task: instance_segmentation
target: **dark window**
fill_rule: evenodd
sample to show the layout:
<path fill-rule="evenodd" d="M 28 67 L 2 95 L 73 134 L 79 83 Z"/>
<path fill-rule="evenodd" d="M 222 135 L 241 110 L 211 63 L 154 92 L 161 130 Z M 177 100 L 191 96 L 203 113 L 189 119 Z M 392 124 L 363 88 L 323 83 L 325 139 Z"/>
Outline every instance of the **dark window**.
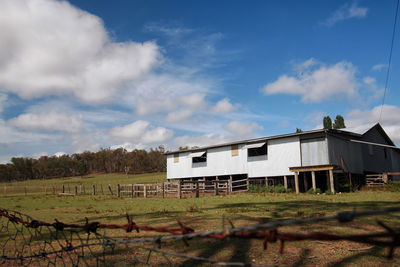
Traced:
<path fill-rule="evenodd" d="M 196 163 L 205 162 L 207 161 L 207 154 L 205 151 L 205 153 L 198 157 L 193 157 L 192 159 L 192 163 Z"/>
<path fill-rule="evenodd" d="M 248 148 L 248 157 L 252 157 L 264 155 L 267 155 L 267 143 L 266 143 L 260 147 L 250 148 Z"/>

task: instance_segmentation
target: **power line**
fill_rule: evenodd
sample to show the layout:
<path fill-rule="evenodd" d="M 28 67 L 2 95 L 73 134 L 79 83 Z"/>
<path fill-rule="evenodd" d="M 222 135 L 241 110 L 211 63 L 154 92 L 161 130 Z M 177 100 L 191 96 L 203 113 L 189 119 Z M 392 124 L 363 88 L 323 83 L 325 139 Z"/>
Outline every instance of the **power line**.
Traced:
<path fill-rule="evenodd" d="M 385 100 L 386 93 L 388 85 L 390 70 L 392 58 L 392 54 L 394 45 L 395 34 L 396 30 L 397 19 L 398 15 L 399 5 L 400 0 L 397 0 L 397 3 L 395 17 L 393 28 L 392 39 L 388 65 L 386 77 L 384 92 L 380 113 L 379 119 L 378 122 L 380 122 L 382 117 L 382 112 Z"/>

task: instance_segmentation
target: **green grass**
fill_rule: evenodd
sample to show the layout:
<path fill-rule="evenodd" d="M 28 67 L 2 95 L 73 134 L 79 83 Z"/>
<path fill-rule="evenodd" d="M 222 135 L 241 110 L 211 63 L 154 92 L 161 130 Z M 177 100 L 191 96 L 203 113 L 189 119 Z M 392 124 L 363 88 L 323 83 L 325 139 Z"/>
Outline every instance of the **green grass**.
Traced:
<path fill-rule="evenodd" d="M 52 179 L 28 180 L 27 181 L 0 183 L 0 196 L 10 196 L 25 195 L 25 189 L 28 195 L 40 195 L 45 193 L 50 194 L 53 186 L 55 187 L 57 192 L 61 192 L 62 185 L 64 185 L 67 192 L 73 193 L 74 187 L 84 185 L 87 193 L 90 193 L 93 185 L 97 185 L 99 191 L 102 185 L 104 193 L 109 193 L 107 188 L 109 184 L 112 186 L 112 190 L 115 190 L 117 184 L 156 183 L 166 181 L 166 173 L 152 173 L 150 174 L 129 175 L 121 174 L 94 174 L 83 176 Z"/>
<path fill-rule="evenodd" d="M 267 193 L 244 193 L 225 196 L 212 196 L 182 199 L 171 198 L 125 198 L 119 199 L 114 196 L 60 196 L 54 195 L 8 196 L 0 198 L 0 207 L 21 211 L 37 219 L 52 222 L 56 219 L 69 223 L 85 223 L 85 216 L 92 222 L 126 224 L 125 212 L 131 215 L 137 224 L 157 226 L 176 226 L 177 219 L 198 231 L 222 229 L 222 216 L 232 221 L 235 226 L 293 218 L 306 218 L 318 216 L 329 216 L 341 211 L 381 209 L 400 205 L 400 193 L 388 191 L 359 191 L 354 193 L 347 193 L 332 195 L 321 194 Z M 189 251 L 195 255 L 222 260 L 255 262 L 259 264 L 292 265 L 301 259 L 300 255 L 309 249 L 311 254 L 304 257 L 302 265 L 326 265 L 331 262 L 337 262 L 344 259 L 347 264 L 374 266 L 380 265 L 395 266 L 400 264 L 399 249 L 395 250 L 397 256 L 391 261 L 383 257 L 387 249 L 376 248 L 372 250 L 356 252 L 349 251 L 350 248 L 360 248 L 368 246 L 343 241 L 319 243 L 311 241 L 289 243 L 285 245 L 285 254 L 279 255 L 279 244 L 271 244 L 266 252 L 262 250 L 262 240 L 231 240 L 225 241 L 205 240 L 193 241 L 188 249 L 179 243 L 171 245 L 174 250 L 185 253 Z M 283 228 L 282 231 L 297 233 L 301 232 L 318 231 L 345 234 L 364 233 L 382 230 L 376 223 L 377 218 L 392 227 L 400 226 L 400 213 L 359 219 L 342 225 L 337 222 Z M 126 183 L 138 183 L 164 181 L 165 173 L 125 177 L 125 175 L 97 175 L 93 177 L 73 178 L 68 179 L 24 182 L 19 184 L 35 185 L 35 183 L 73 183 L 80 182 L 109 184 Z M 135 233 L 127 234 L 122 231 L 110 231 L 109 235 L 121 238 L 134 237 Z M 193 262 L 185 261 L 183 265 L 193 265 Z M 357 254 L 365 254 L 360 258 Z M 145 235 L 150 233 L 140 233 Z"/>

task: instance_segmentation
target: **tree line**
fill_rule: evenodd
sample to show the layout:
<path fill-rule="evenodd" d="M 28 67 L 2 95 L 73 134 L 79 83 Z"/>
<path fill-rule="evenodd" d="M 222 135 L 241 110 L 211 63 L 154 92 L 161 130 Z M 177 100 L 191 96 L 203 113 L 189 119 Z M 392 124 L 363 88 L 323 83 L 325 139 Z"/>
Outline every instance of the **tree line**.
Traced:
<path fill-rule="evenodd" d="M 133 174 L 157 172 L 162 172 L 166 171 L 166 157 L 164 154 L 165 151 L 163 145 L 157 148 L 148 150 L 134 150 L 130 152 L 122 148 L 114 149 L 102 149 L 97 152 L 91 152 L 87 151 L 70 155 L 54 156 L 42 156 L 37 159 L 25 157 L 15 157 L 11 159 L 11 163 L 5 164 L 0 164 L 0 181 L 11 181 L 54 178 L 74 176 L 80 176 L 92 173 L 120 173 Z"/>

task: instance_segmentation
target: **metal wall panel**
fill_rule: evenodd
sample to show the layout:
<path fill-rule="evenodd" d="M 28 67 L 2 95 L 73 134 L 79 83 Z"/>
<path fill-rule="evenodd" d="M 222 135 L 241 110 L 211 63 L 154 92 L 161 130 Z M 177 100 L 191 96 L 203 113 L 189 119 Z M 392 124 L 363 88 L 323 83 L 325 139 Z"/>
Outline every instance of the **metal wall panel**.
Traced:
<path fill-rule="evenodd" d="M 345 170 L 353 173 L 357 173 L 362 174 L 364 169 L 362 144 L 353 142 L 340 138 L 335 137 L 328 134 L 329 163 L 339 166 L 342 166 L 341 159 L 342 157 L 346 166 Z"/>
<path fill-rule="evenodd" d="M 248 158 L 247 155 L 247 149 L 244 144 L 238 145 L 238 155 L 232 157 L 231 146 L 212 148 L 207 150 L 207 163 L 192 163 L 191 152 L 184 152 L 180 153 L 179 162 L 174 164 L 173 155 L 167 155 L 167 179 L 226 175 L 235 174 L 243 174 L 248 173 L 249 177 L 262 177 L 286 175 L 292 175 L 288 167 L 296 166 L 300 166 L 300 146 L 299 137 L 291 137 L 273 140 L 268 140 L 268 155 Z"/>
<path fill-rule="evenodd" d="M 302 165 L 300 166 L 305 166 L 322 165 L 329 164 L 328 148 L 326 138 L 324 137 L 322 138 L 315 138 L 311 139 L 301 140 L 301 157 Z"/>

